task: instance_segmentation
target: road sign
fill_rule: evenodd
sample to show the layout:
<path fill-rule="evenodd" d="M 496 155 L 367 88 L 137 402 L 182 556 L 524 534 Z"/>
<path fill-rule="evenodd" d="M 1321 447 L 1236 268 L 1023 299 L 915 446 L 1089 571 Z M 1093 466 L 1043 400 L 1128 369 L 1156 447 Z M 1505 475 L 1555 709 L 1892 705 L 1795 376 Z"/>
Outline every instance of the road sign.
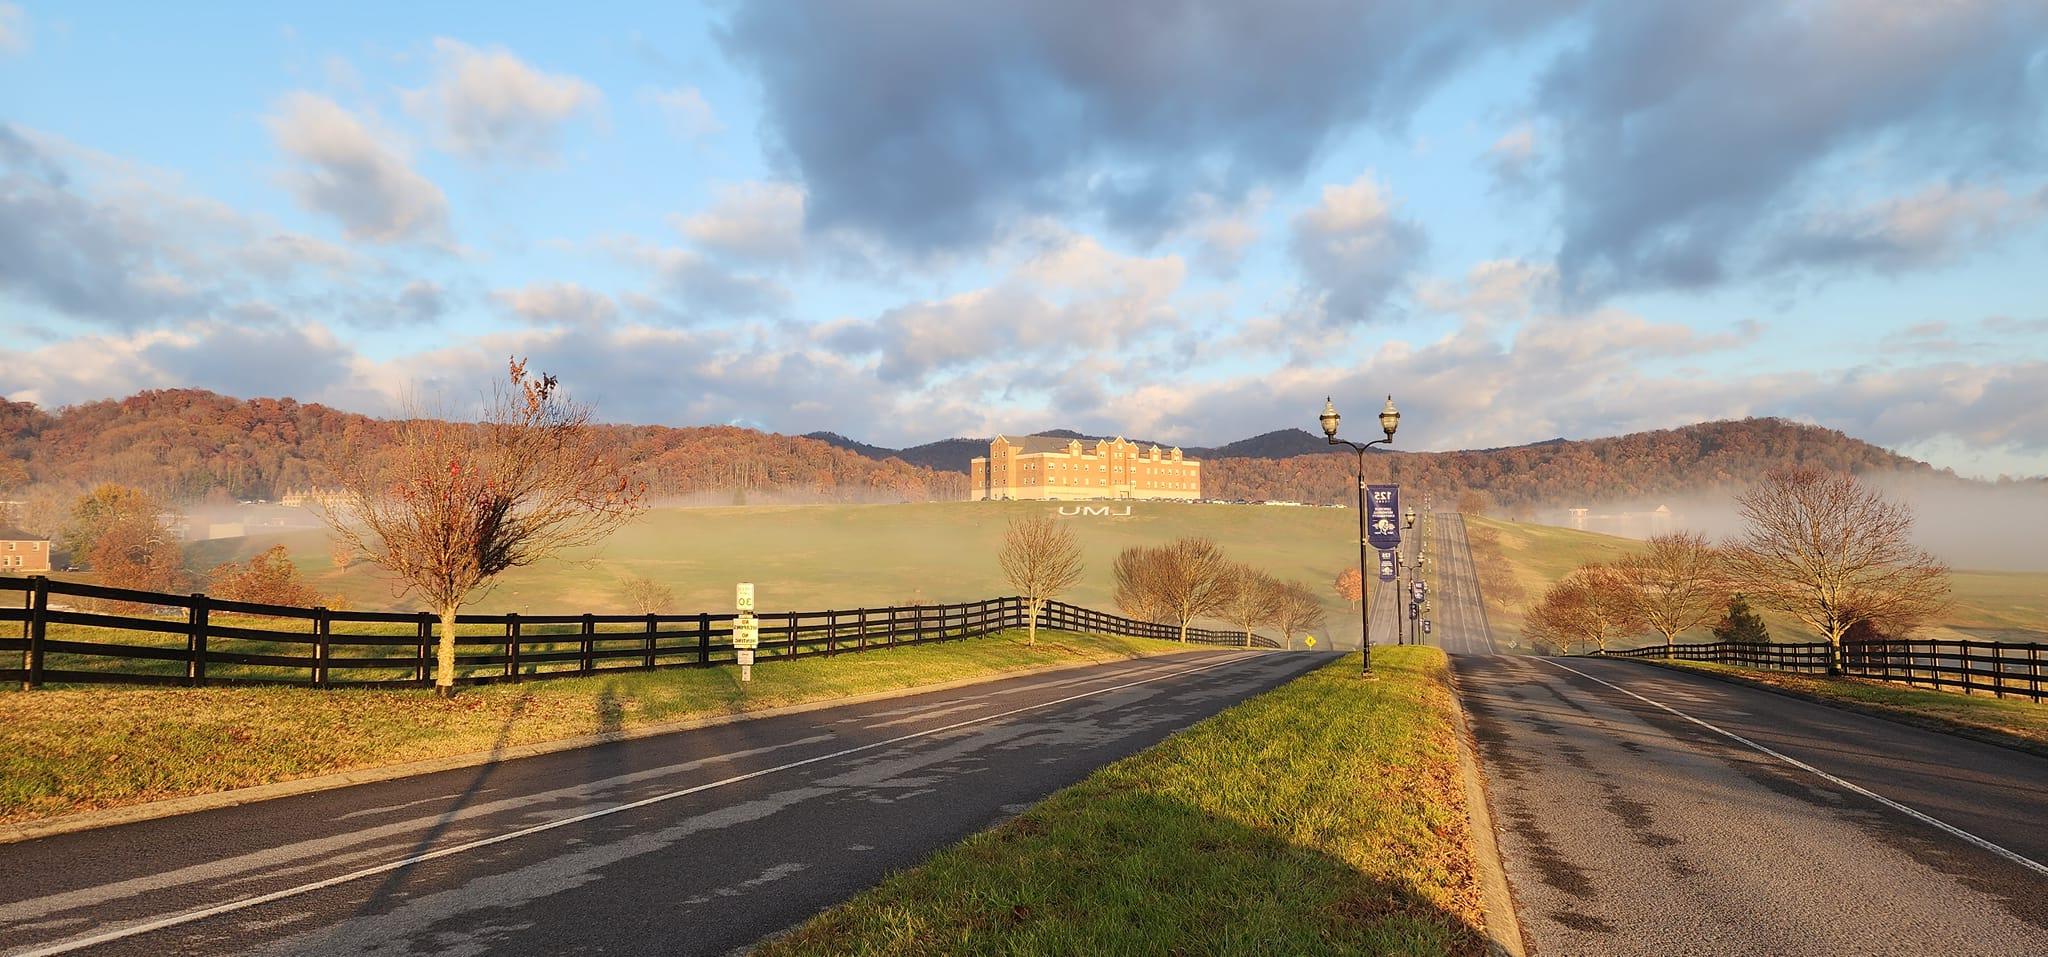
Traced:
<path fill-rule="evenodd" d="M 734 621 L 732 635 L 732 645 L 735 649 L 750 651 L 759 647 L 758 620 L 750 614 L 742 614 Z"/>
<path fill-rule="evenodd" d="M 1423 583 L 1419 580 L 1412 583 L 1411 590 L 1414 600 L 1419 601 L 1423 599 L 1425 595 L 1425 588 Z"/>
<path fill-rule="evenodd" d="M 744 668 L 749 667 L 755 662 L 756 651 L 752 649 L 743 649 L 736 652 L 737 662 Z"/>
<path fill-rule="evenodd" d="M 1380 549 L 1394 549 L 1400 542 L 1399 486 L 1395 485 L 1368 485 L 1367 490 L 1367 538 L 1372 547 Z"/>
<path fill-rule="evenodd" d="M 1398 575 L 1396 554 L 1393 550 L 1383 550 L 1378 551 L 1378 576 L 1381 581 L 1394 581 Z"/>
<path fill-rule="evenodd" d="M 736 611 L 751 613 L 755 610 L 755 592 L 753 583 L 747 582 L 737 583 L 736 594 Z"/>
<path fill-rule="evenodd" d="M 1316 640 L 1314 636 L 1306 636 L 1304 640 L 1305 647 L 1312 648 L 1316 645 Z"/>

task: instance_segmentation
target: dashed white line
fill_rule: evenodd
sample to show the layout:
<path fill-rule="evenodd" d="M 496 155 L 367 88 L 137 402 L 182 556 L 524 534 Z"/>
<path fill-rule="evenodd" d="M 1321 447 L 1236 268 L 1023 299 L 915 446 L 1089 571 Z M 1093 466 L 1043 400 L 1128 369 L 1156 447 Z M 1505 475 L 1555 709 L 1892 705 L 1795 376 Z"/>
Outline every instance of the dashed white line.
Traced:
<path fill-rule="evenodd" d="M 350 882 L 477 849 L 788 770 L 983 723 L 1170 678 L 1203 672 L 1264 655 L 1260 653 L 1234 655 L 1221 661 L 1147 677 L 1125 683 L 886 739 L 721 779 L 428 852 L 421 853 L 317 881 L 152 920 L 85 937 L 75 938 L 13 953 L 10 957 L 43 957 L 70 952 L 318 891 Z"/>
<path fill-rule="evenodd" d="M 1808 772 L 1842 788 L 1864 797 L 2047 877 L 2048 866 L 2019 854 L 1995 843 L 1773 749 L 1734 732 L 1726 730 L 1598 677 L 1546 658 L 1537 660 L 1588 679 L 1630 696 L 1789 765 Z"/>

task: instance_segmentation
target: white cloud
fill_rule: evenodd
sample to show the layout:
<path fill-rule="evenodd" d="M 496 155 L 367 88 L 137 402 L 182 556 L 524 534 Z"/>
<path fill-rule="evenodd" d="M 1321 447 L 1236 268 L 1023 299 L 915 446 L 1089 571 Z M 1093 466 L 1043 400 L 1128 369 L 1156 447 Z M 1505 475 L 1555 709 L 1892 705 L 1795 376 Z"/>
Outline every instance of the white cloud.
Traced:
<path fill-rule="evenodd" d="M 283 97 L 269 123 L 278 147 L 298 163 L 284 181 L 304 207 L 338 218 L 350 238 L 385 243 L 419 239 L 446 240 L 448 204 L 440 189 L 410 168 L 403 152 L 390 137 L 373 130 L 359 118 L 329 99 L 310 93 L 295 92 Z"/>
<path fill-rule="evenodd" d="M 1958 186 L 1942 183 L 1911 193 L 1856 207 L 1819 209 L 1804 213 L 1765 252 L 1768 267 L 1863 265 L 1886 273 L 1947 262 L 1960 253 L 2002 237 L 2048 215 L 2048 186 L 2029 194 L 2016 194 L 1998 186 Z"/>
<path fill-rule="evenodd" d="M 617 317 L 618 308 L 610 297 L 575 283 L 531 283 L 523 288 L 500 290 L 492 293 L 493 300 L 522 320 L 538 325 L 607 326 Z"/>
<path fill-rule="evenodd" d="M 601 117 L 604 99 L 598 88 L 576 76 L 539 71 L 503 49 L 480 50 L 449 38 L 434 40 L 437 72 L 433 85 L 404 94 L 407 110 L 438 127 L 443 145 L 451 151 L 476 161 L 506 160 L 545 164 L 557 161 L 565 123 L 577 117 Z"/>
<path fill-rule="evenodd" d="M 693 141 L 723 132 L 724 126 L 710 104 L 697 87 L 680 87 L 673 89 L 650 91 L 647 95 L 663 112 L 678 135 Z"/>
<path fill-rule="evenodd" d="M 1419 224 L 1397 217 L 1391 198 L 1369 172 L 1348 184 L 1323 186 L 1319 203 L 1297 214 L 1292 222 L 1291 250 L 1318 298 L 1323 319 L 1329 323 L 1355 323 L 1377 319 L 1387 299 L 1407 283 L 1410 271 L 1418 264 L 1427 241 Z"/>
<path fill-rule="evenodd" d="M 29 21 L 26 13 L 19 5 L 8 2 L 0 2 L 0 53 L 11 54 L 25 53 L 29 50 L 32 42 Z"/>
<path fill-rule="evenodd" d="M 776 182 L 748 182 L 722 187 L 711 208 L 678 221 L 676 228 L 703 248 L 741 258 L 768 261 L 793 260 L 803 252 L 805 198 L 801 186 Z"/>

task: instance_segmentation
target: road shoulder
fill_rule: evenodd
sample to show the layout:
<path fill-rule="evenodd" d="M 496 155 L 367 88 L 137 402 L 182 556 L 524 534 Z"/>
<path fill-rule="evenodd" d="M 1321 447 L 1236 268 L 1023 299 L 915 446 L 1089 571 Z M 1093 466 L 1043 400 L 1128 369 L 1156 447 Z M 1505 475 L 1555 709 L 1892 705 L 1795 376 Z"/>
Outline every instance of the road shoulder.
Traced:
<path fill-rule="evenodd" d="M 1449 668 L 1449 678 L 1456 703 L 1454 717 L 1459 747 L 1459 771 L 1463 782 L 1474 860 L 1479 879 L 1490 953 L 1502 957 L 1524 957 L 1526 950 L 1520 919 L 1500 849 L 1499 834 L 1494 821 L 1469 717 L 1464 705 L 1463 690 L 1459 683 L 1457 669 Z"/>

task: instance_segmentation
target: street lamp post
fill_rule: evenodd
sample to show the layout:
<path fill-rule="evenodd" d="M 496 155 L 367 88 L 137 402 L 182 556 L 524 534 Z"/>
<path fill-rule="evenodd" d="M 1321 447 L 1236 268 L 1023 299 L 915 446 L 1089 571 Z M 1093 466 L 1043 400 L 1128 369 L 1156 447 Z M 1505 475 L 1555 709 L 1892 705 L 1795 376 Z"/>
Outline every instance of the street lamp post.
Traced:
<path fill-rule="evenodd" d="M 1360 586 L 1362 676 L 1371 674 L 1369 607 L 1365 584 L 1368 553 L 1366 487 L 1363 465 L 1366 452 L 1373 446 L 1390 444 L 1397 429 L 1400 415 L 1390 396 L 1379 415 L 1379 421 L 1386 438 L 1361 444 L 1338 438 L 1337 434 L 1341 416 L 1334 407 L 1332 399 L 1326 396 L 1326 405 L 1319 418 L 1329 444 L 1352 447 L 1357 453 L 1359 562 Z"/>
<path fill-rule="evenodd" d="M 1416 637 L 1418 645 L 1420 641 L 1415 630 L 1416 626 L 1411 622 L 1404 624 L 1405 617 L 1400 614 L 1409 598 L 1407 583 L 1401 579 L 1400 572 L 1407 570 L 1401 555 L 1401 545 L 1408 545 L 1407 551 L 1412 555 L 1416 552 L 1413 545 L 1408 540 L 1396 545 L 1396 586 L 1399 597 L 1396 610 L 1397 628 L 1397 644 L 1405 644 L 1405 637 Z M 1416 510 L 1411 506 L 1405 510 L 1403 526 L 1405 531 L 1412 532 L 1416 518 Z M 1411 574 L 1410 582 L 1417 576 Z M 1409 534 L 1408 539 L 1412 541 L 1413 536 Z"/>

